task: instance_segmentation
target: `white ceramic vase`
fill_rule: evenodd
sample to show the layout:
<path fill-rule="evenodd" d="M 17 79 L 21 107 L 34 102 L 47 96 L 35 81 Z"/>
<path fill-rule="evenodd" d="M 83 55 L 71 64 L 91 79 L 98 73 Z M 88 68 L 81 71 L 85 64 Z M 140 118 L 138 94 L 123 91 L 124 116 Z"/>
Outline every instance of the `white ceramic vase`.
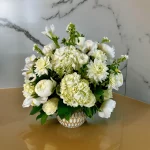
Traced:
<path fill-rule="evenodd" d="M 86 118 L 86 116 L 83 111 L 78 111 L 74 113 L 73 113 L 69 120 L 67 121 L 66 119 L 62 119 L 58 116 L 57 115 L 58 122 L 59 120 L 59 123 L 65 127 L 70 128 L 76 128 L 80 126 L 85 122 Z"/>

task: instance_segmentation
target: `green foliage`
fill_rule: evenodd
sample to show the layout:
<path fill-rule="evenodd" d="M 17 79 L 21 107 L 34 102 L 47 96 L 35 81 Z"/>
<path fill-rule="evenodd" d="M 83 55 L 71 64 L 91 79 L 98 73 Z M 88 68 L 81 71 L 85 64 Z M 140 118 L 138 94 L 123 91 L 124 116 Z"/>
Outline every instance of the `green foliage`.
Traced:
<path fill-rule="evenodd" d="M 80 74 L 82 78 L 86 78 L 87 70 L 87 65 L 86 64 L 84 65 L 78 70 L 78 74 Z"/>
<path fill-rule="evenodd" d="M 30 114 L 31 115 L 37 114 L 36 113 L 41 111 L 42 109 L 42 105 L 38 106 L 33 106 L 31 111 Z"/>
<path fill-rule="evenodd" d="M 86 115 L 87 116 L 90 118 L 92 118 L 92 116 L 96 113 L 97 109 L 97 107 L 95 106 L 88 108 L 87 107 L 83 107 L 83 111 Z"/>
<path fill-rule="evenodd" d="M 71 23 L 70 23 L 67 28 L 67 30 L 66 30 L 69 35 L 68 39 L 64 38 L 63 38 L 61 43 L 68 46 L 72 45 L 75 46 L 76 45 L 76 41 L 79 39 L 77 38 L 82 36 L 82 37 L 84 36 L 77 31 L 76 30 L 75 25 Z"/>
<path fill-rule="evenodd" d="M 67 105 L 63 103 L 63 100 L 59 100 L 57 114 L 61 119 L 66 118 L 64 119 L 69 120 L 72 114 L 76 111 L 82 108 L 78 107 L 73 107 L 67 106 Z"/>
<path fill-rule="evenodd" d="M 95 96 L 97 101 L 101 101 L 101 97 L 104 93 L 104 89 L 103 91 L 102 86 L 98 85 L 100 86 L 96 86 L 95 90 L 93 92 Z"/>
<path fill-rule="evenodd" d="M 34 44 L 33 49 L 34 50 L 38 53 L 44 56 L 44 54 L 40 48 L 39 48 L 37 44 Z"/>
<path fill-rule="evenodd" d="M 48 116 L 46 113 L 43 113 L 41 119 L 41 123 L 42 125 L 46 123 Z"/>

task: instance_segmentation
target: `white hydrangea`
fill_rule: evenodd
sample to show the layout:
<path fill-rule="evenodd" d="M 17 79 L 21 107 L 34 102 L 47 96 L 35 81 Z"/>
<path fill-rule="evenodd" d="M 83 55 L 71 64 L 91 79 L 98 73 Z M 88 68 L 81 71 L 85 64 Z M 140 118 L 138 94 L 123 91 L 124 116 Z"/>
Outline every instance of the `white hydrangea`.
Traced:
<path fill-rule="evenodd" d="M 56 49 L 56 45 L 53 43 L 51 43 L 49 44 L 45 46 L 44 45 L 43 52 L 46 56 L 51 56 L 52 55 L 54 50 Z"/>
<path fill-rule="evenodd" d="M 107 61 L 109 65 L 110 64 L 112 63 L 115 56 L 115 49 L 114 48 L 109 46 L 109 45 L 102 43 L 103 44 L 98 44 L 98 48 L 103 51 L 106 55 L 108 59 Z"/>
<path fill-rule="evenodd" d="M 89 61 L 87 60 L 89 59 L 87 55 L 82 53 L 79 51 L 73 46 L 65 46 L 63 47 L 62 47 L 58 49 L 56 49 L 56 50 L 52 57 L 52 63 L 54 71 L 61 76 L 65 74 L 68 74 L 73 72 L 73 70 L 77 70 Z"/>
<path fill-rule="evenodd" d="M 80 75 L 76 74 L 78 73 L 72 73 L 74 74 L 65 75 L 60 84 L 60 96 L 63 100 L 64 103 L 70 106 L 76 107 L 79 106 L 91 107 L 95 105 L 96 99 L 94 95 L 90 89 L 89 84 L 87 80 L 81 79 Z"/>
<path fill-rule="evenodd" d="M 22 107 L 26 108 L 24 107 L 35 106 L 40 106 L 38 105 L 42 104 L 46 102 L 48 98 L 46 97 L 40 97 L 36 98 L 28 97 L 30 98 L 26 98 L 23 103 L 22 106 Z"/>
<path fill-rule="evenodd" d="M 52 69 L 50 68 L 52 67 L 50 62 L 49 57 L 45 56 L 46 57 L 42 57 L 37 60 L 35 64 L 35 69 L 36 67 L 35 72 L 38 76 L 40 76 L 46 74 L 48 74 L 48 69 Z"/>
<path fill-rule="evenodd" d="M 53 79 L 49 80 L 48 80 L 45 79 L 40 81 L 36 84 L 35 88 L 35 92 L 39 95 L 37 96 L 43 97 L 47 97 L 51 95 L 54 91 L 56 87 L 56 83 Z"/>
<path fill-rule="evenodd" d="M 110 74 L 109 79 L 109 81 L 108 88 L 112 88 L 116 90 L 118 90 L 119 87 L 123 85 L 123 77 L 122 73 L 117 73 L 119 74 Z"/>
<path fill-rule="evenodd" d="M 107 73 L 108 68 L 107 65 L 100 60 L 96 59 L 94 59 L 94 63 L 92 60 L 87 66 L 88 67 L 87 74 L 87 75 L 91 81 L 96 82 L 96 83 L 104 81 L 107 77 L 108 75 L 108 71 Z"/>
<path fill-rule="evenodd" d="M 113 98 L 112 89 L 106 89 L 108 90 L 104 90 L 104 100 L 107 100 Z"/>
<path fill-rule="evenodd" d="M 97 59 L 103 61 L 101 62 L 106 62 L 107 58 L 106 54 L 102 51 L 97 49 L 93 49 L 95 50 L 91 50 L 88 54 L 90 56 L 92 56 Z"/>
<path fill-rule="evenodd" d="M 32 96 L 31 95 L 35 93 L 35 87 L 30 83 L 25 83 L 23 86 L 23 93 L 24 97 L 28 98 Z"/>
<path fill-rule="evenodd" d="M 116 102 L 114 100 L 110 99 L 105 101 L 104 101 L 100 108 L 101 111 L 98 112 L 98 115 L 103 118 L 108 118 L 112 115 L 111 114 L 113 111 L 116 105 Z"/>
<path fill-rule="evenodd" d="M 51 115 L 55 113 L 58 107 L 58 100 L 60 99 L 56 98 L 52 98 L 50 99 L 45 103 L 43 104 L 42 108 L 44 112 L 48 115 Z"/>

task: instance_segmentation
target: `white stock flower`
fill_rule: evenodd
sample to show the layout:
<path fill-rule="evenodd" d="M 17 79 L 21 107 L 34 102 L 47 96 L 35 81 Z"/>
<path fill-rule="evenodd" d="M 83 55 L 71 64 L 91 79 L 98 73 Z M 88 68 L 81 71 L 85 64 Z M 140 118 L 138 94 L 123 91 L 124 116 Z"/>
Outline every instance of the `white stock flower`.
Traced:
<path fill-rule="evenodd" d="M 130 57 L 127 55 L 121 55 L 121 58 L 125 58 L 126 60 Z"/>
<path fill-rule="evenodd" d="M 49 57 L 45 56 L 46 57 L 42 57 L 37 60 L 35 64 L 35 69 L 36 67 L 35 71 L 36 75 L 37 73 L 39 77 L 40 76 L 44 74 L 48 74 L 48 69 L 52 69 L 50 68 L 52 67 L 50 62 Z"/>
<path fill-rule="evenodd" d="M 76 43 L 79 47 L 83 47 L 85 42 L 85 37 L 78 37 Z"/>
<path fill-rule="evenodd" d="M 64 103 L 70 106 L 75 107 L 80 106 L 91 107 L 95 105 L 96 99 L 94 95 L 90 89 L 88 81 L 84 79 L 81 79 L 80 75 L 76 74 L 78 73 L 72 73 L 74 74 L 65 75 L 60 84 L 60 96 L 63 100 Z"/>
<path fill-rule="evenodd" d="M 103 51 L 96 49 L 92 50 L 87 54 L 90 56 L 92 56 L 97 59 L 103 61 L 101 62 L 106 62 L 107 58 L 107 57 Z"/>
<path fill-rule="evenodd" d="M 104 52 L 108 58 L 108 63 L 111 64 L 112 63 L 115 56 L 115 49 L 114 48 L 109 46 L 109 45 L 102 43 L 103 44 L 98 44 L 98 48 Z"/>
<path fill-rule="evenodd" d="M 45 47 L 44 45 L 43 52 L 46 56 L 51 56 L 53 52 L 53 50 L 57 49 L 56 48 L 56 45 L 53 43 L 51 43 L 47 45 Z"/>
<path fill-rule="evenodd" d="M 58 49 L 56 49 L 56 50 L 52 57 L 52 65 L 55 72 L 61 76 L 65 75 L 63 74 L 68 74 L 73 72 L 73 70 L 77 70 L 85 64 L 86 64 L 88 60 L 88 56 L 85 54 L 83 54 L 79 51 L 73 46 L 65 46 L 63 47 L 62 47 Z"/>
<path fill-rule="evenodd" d="M 112 115 L 111 114 L 113 111 L 116 105 L 116 102 L 114 100 L 110 99 L 105 101 L 104 101 L 100 108 L 101 111 L 98 112 L 98 115 L 103 118 L 108 118 Z"/>
<path fill-rule="evenodd" d="M 107 65 L 100 60 L 96 59 L 94 59 L 94 63 L 92 60 L 87 66 L 88 67 L 87 74 L 87 75 L 92 82 L 95 81 L 96 83 L 101 82 L 107 78 L 108 72 L 107 73 L 108 68 Z"/>
<path fill-rule="evenodd" d="M 50 99 L 45 103 L 43 104 L 42 108 L 44 112 L 48 115 L 51 115 L 55 113 L 58 107 L 58 100 L 60 99 L 56 98 L 52 98 Z"/>
<path fill-rule="evenodd" d="M 108 88 L 112 88 L 116 90 L 118 90 L 119 87 L 123 85 L 123 77 L 122 73 L 117 73 L 119 74 L 114 75 L 116 74 L 110 74 L 109 79 L 109 81 Z"/>
<path fill-rule="evenodd" d="M 31 95 L 35 93 L 35 87 L 30 83 L 25 83 L 23 86 L 23 93 L 24 97 L 28 98 L 32 96 Z"/>
<path fill-rule="evenodd" d="M 39 81 L 36 85 L 35 88 L 35 92 L 36 92 L 38 96 L 43 97 L 47 97 L 51 95 L 54 91 L 56 87 L 56 83 L 53 79 L 49 80 L 44 79 L 44 80 Z"/>
<path fill-rule="evenodd" d="M 107 100 L 113 98 L 112 89 L 106 89 L 108 90 L 104 90 L 104 100 Z"/>
<path fill-rule="evenodd" d="M 46 35 L 51 38 L 52 38 L 52 36 L 55 31 L 55 27 L 52 23 L 52 25 L 49 26 L 51 27 L 47 27 L 46 25 L 45 29 L 46 30 L 41 33 L 45 35 Z"/>
<path fill-rule="evenodd" d="M 34 82 L 36 79 L 36 75 L 33 73 L 31 73 L 27 74 L 29 73 L 25 74 L 25 78 L 23 79 L 25 79 L 25 83 Z"/>
<path fill-rule="evenodd" d="M 46 97 L 40 97 L 36 98 L 28 97 L 30 98 L 26 98 L 23 103 L 22 106 L 22 107 L 26 108 L 24 107 L 29 107 L 30 105 L 35 106 L 40 106 L 38 105 L 42 104 L 46 102 L 48 98 Z"/>

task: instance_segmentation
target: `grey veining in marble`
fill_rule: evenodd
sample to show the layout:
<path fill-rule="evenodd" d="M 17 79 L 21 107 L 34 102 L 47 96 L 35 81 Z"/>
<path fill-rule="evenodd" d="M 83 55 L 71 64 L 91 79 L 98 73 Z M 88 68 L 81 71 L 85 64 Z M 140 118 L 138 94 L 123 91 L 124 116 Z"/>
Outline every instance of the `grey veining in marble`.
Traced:
<path fill-rule="evenodd" d="M 18 87 L 22 86 L 23 78 L 20 71 L 24 65 L 24 58 L 31 54 L 33 44 L 36 43 L 42 46 L 49 43 L 49 41 L 41 33 L 46 25 L 54 24 L 56 28 L 56 34 L 60 35 L 61 38 L 66 35 L 65 30 L 66 25 L 70 22 L 72 22 L 76 24 L 79 31 L 86 35 L 87 39 L 100 40 L 104 35 L 110 38 L 116 50 L 116 57 L 118 57 L 122 54 L 126 54 L 130 57 L 128 61 L 122 64 L 120 68 L 122 70 L 124 77 L 124 84 L 118 92 L 125 95 L 138 99 L 145 102 L 150 103 L 150 60 L 149 62 L 150 54 L 150 23 L 149 19 L 150 9 L 149 10 L 150 1 L 144 0 L 143 1 L 137 0 L 132 1 L 128 0 L 124 1 L 115 0 L 53 0 L 49 1 L 45 0 L 26 0 L 22 1 L 18 0 L 0 0 L 0 70 L 0 88 Z"/>

